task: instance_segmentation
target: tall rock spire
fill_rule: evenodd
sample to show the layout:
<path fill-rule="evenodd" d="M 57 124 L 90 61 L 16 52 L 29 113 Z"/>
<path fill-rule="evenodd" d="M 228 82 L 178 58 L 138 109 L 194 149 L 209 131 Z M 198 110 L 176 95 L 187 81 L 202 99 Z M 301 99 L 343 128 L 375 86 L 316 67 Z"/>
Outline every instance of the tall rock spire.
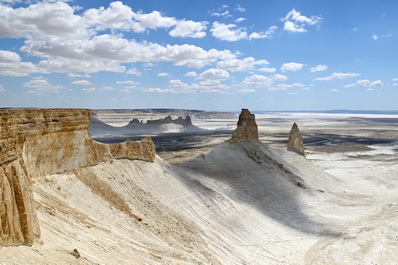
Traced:
<path fill-rule="evenodd" d="M 296 123 L 294 123 L 291 129 L 287 146 L 288 150 L 290 150 L 296 152 L 301 155 L 305 157 L 304 146 L 303 138 L 298 127 Z"/>
<path fill-rule="evenodd" d="M 237 127 L 233 132 L 233 134 L 229 141 L 232 142 L 251 141 L 258 140 L 258 128 L 255 119 L 255 115 L 250 113 L 251 112 L 247 109 L 242 109 L 240 116 L 239 114 L 239 119 L 237 123 Z"/>

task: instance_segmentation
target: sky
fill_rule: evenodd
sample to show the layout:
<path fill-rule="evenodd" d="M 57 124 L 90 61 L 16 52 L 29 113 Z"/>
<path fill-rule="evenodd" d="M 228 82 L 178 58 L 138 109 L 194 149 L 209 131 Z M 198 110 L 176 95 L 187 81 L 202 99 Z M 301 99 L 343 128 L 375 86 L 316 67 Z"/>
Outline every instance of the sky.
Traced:
<path fill-rule="evenodd" d="M 312 110 L 398 110 L 398 0 L 252 0 L 239 1 L 203 0 L 154 0 L 108 1 L 0 0 L 0 107 L 60 107 L 102 109 L 172 108 L 217 111 L 235 111 L 245 108 L 255 111 Z"/>

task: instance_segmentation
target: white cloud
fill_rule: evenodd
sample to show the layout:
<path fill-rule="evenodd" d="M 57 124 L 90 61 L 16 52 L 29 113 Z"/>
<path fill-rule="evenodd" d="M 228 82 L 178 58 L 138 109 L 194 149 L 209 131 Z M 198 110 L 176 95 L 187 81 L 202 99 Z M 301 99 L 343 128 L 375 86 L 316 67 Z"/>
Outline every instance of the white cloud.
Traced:
<path fill-rule="evenodd" d="M 1 84 L 0 87 L 0 92 L 6 92 L 6 90 Z"/>
<path fill-rule="evenodd" d="M 340 92 L 340 90 L 338 89 L 332 89 L 329 91 L 336 93 Z"/>
<path fill-rule="evenodd" d="M 322 17 L 318 16 L 314 16 L 308 17 L 304 16 L 299 12 L 294 9 L 292 9 L 285 17 L 281 19 L 284 23 L 284 30 L 292 32 L 307 32 L 306 26 L 316 26 L 318 27 L 322 20 Z"/>
<path fill-rule="evenodd" d="M 219 60 L 223 60 L 237 57 L 228 50 L 221 50 L 211 49 L 207 51 L 198 46 L 185 44 L 181 45 L 168 45 L 164 46 L 154 43 L 138 43 L 133 40 L 129 40 L 125 39 L 120 36 L 103 34 L 96 36 L 90 39 L 83 40 L 55 39 L 49 41 L 31 40 L 27 40 L 21 50 L 29 55 L 41 57 L 49 57 L 49 59 L 40 62 L 39 65 L 53 71 L 82 72 L 110 71 L 119 72 L 125 72 L 125 67 L 118 64 L 122 63 L 151 62 L 164 61 L 174 61 L 176 65 L 181 65 L 191 67 L 202 67 L 215 61 Z M 127 73 L 138 74 L 134 69 Z"/>
<path fill-rule="evenodd" d="M 191 88 L 194 89 L 199 92 L 204 93 L 219 93 L 223 94 L 227 93 L 226 91 L 231 88 L 229 86 L 221 83 L 221 80 L 206 80 L 193 85 L 192 83 Z"/>
<path fill-rule="evenodd" d="M 87 74 L 79 74 L 73 73 L 69 73 L 66 75 L 70 78 L 88 78 L 92 77 L 90 75 L 86 73 Z"/>
<path fill-rule="evenodd" d="M 138 13 L 133 16 L 136 18 L 139 22 L 140 20 L 140 25 L 145 28 L 155 29 L 158 28 L 168 28 L 174 26 L 177 22 L 176 18 L 163 16 L 160 12 L 156 11 L 146 14 L 142 13 Z"/>
<path fill-rule="evenodd" d="M 198 75 L 196 72 L 192 71 L 191 72 L 187 72 L 184 76 L 189 77 L 197 77 Z"/>
<path fill-rule="evenodd" d="M 283 75 L 279 75 L 279 74 L 271 76 L 267 76 L 254 74 L 244 79 L 241 84 L 243 88 L 252 88 L 250 89 L 259 88 L 270 88 L 273 86 L 274 82 L 278 82 L 287 80 L 287 77 Z"/>
<path fill-rule="evenodd" d="M 251 70 L 255 65 L 261 65 L 268 64 L 270 63 L 266 60 L 257 60 L 257 61 L 252 57 L 247 57 L 242 60 L 238 59 L 230 59 L 222 61 L 217 62 L 217 68 L 226 70 L 234 72 L 238 72 Z"/>
<path fill-rule="evenodd" d="M 73 81 L 72 84 L 79 85 L 89 86 L 93 85 L 93 83 L 87 80 L 76 80 L 78 81 Z"/>
<path fill-rule="evenodd" d="M 384 84 L 381 80 L 377 80 L 372 82 L 368 80 L 359 80 L 354 83 L 347 85 L 343 86 L 346 88 L 356 87 L 360 86 L 361 87 L 366 87 L 371 89 L 375 87 L 385 86 L 384 85 Z"/>
<path fill-rule="evenodd" d="M 255 89 L 245 88 L 244 88 L 237 91 L 239 93 L 245 94 L 249 93 L 253 93 L 257 91 Z"/>
<path fill-rule="evenodd" d="M 135 68 L 132 68 L 128 70 L 127 69 L 126 74 L 130 74 L 138 76 L 140 76 L 143 74 Z"/>
<path fill-rule="evenodd" d="M 248 19 L 241 17 L 238 18 L 234 21 L 237 23 L 238 23 L 242 22 Z"/>
<path fill-rule="evenodd" d="M 318 78 L 313 79 L 313 80 L 320 81 L 324 81 L 341 80 L 346 79 L 348 78 L 360 76 L 360 74 L 358 73 L 334 73 L 331 75 L 326 77 Z"/>
<path fill-rule="evenodd" d="M 46 73 L 47 71 L 30 62 L 22 62 L 20 57 L 17 53 L 9 51 L 4 50 L 0 50 L 0 76 L 26 76 L 32 73 Z"/>
<path fill-rule="evenodd" d="M 207 29 L 207 25 L 206 27 L 207 22 L 197 22 L 190 20 L 181 20 L 176 23 L 176 24 L 175 28 L 170 31 L 169 35 L 173 37 L 181 37 L 202 38 L 206 36 L 206 32 L 204 31 Z"/>
<path fill-rule="evenodd" d="M 230 74 L 226 71 L 222 69 L 211 68 L 201 73 L 199 76 L 200 79 L 219 80 L 221 80 L 226 79 L 230 77 Z"/>
<path fill-rule="evenodd" d="M 44 38 L 59 36 L 62 36 L 70 38 L 79 38 L 88 36 L 89 32 L 85 27 L 85 24 L 80 16 L 74 15 L 74 9 L 66 3 L 60 2 L 51 3 L 47 2 L 38 2 L 40 3 L 32 4 L 25 8 L 13 8 L 5 6 L 1 6 L 0 25 L 0 37 L 9 37 L 18 38 L 22 37 L 27 38 L 34 36 Z"/>
<path fill-rule="evenodd" d="M 211 31 L 213 36 L 218 39 L 228 41 L 235 41 L 248 38 L 247 37 L 247 32 L 240 28 L 239 27 L 238 29 L 236 24 L 228 24 L 220 23 L 216 21 L 217 22 L 213 22 L 213 26 L 210 31 Z"/>
<path fill-rule="evenodd" d="M 40 96 L 43 95 L 51 93 L 60 93 L 60 91 L 65 88 L 64 87 L 60 85 L 54 85 L 49 82 L 45 78 L 41 77 L 35 77 L 30 80 L 30 81 L 23 83 L 23 86 L 29 88 L 33 88 L 33 90 L 29 90 L 26 92 Z"/>
<path fill-rule="evenodd" d="M 277 26 L 270 26 L 267 31 L 263 32 L 254 32 L 250 34 L 248 38 L 251 39 L 262 39 L 267 38 L 267 39 L 271 38 L 273 33 L 274 33 L 277 28 Z"/>
<path fill-rule="evenodd" d="M 169 76 L 171 75 L 169 73 L 161 72 L 162 73 L 158 73 L 158 76 L 164 77 Z"/>
<path fill-rule="evenodd" d="M 123 84 L 121 85 L 125 84 L 130 85 L 134 85 L 134 86 L 139 84 L 138 82 L 130 81 L 132 80 L 129 80 L 125 81 L 117 81 L 114 83 L 119 84 Z"/>
<path fill-rule="evenodd" d="M 287 90 L 293 88 L 304 88 L 305 86 L 304 84 L 300 83 L 295 83 L 291 84 L 278 84 L 268 89 L 271 90 Z"/>
<path fill-rule="evenodd" d="M 310 72 L 315 72 L 324 71 L 328 69 L 329 68 L 325 65 L 318 65 L 314 67 L 312 67 L 310 68 Z"/>
<path fill-rule="evenodd" d="M 143 25 L 138 22 L 133 20 L 133 17 L 138 16 L 140 14 L 135 14 L 129 6 L 123 4 L 122 2 L 117 1 L 110 3 L 108 8 L 101 7 L 97 9 L 90 9 L 86 10 L 83 14 L 83 19 L 88 27 L 93 27 L 97 30 L 113 29 L 117 29 L 129 31 L 132 29 L 137 32 L 141 32 L 145 30 L 145 25 Z"/>
<path fill-rule="evenodd" d="M 177 91 L 178 90 L 182 90 L 180 91 L 185 93 L 188 92 L 193 92 L 189 85 L 185 83 L 178 79 L 174 80 L 170 80 L 168 86 L 168 87 Z"/>
<path fill-rule="evenodd" d="M 233 16 L 231 15 L 230 14 L 228 10 L 225 10 L 229 8 L 229 6 L 228 5 L 224 5 L 222 6 L 216 10 L 214 10 L 210 12 L 209 12 L 211 16 L 221 17 L 226 18 Z"/>
<path fill-rule="evenodd" d="M 106 87 L 102 87 L 101 90 L 108 91 L 116 90 L 116 88 L 109 86 L 104 86 Z"/>
<path fill-rule="evenodd" d="M 269 73 L 274 73 L 276 70 L 276 68 L 271 68 L 263 67 L 256 70 L 259 71 Z"/>
<path fill-rule="evenodd" d="M 379 37 L 375 34 L 373 34 L 372 37 L 373 40 L 378 40 Z"/>
<path fill-rule="evenodd" d="M 281 69 L 283 72 L 288 71 L 298 71 L 302 69 L 304 65 L 304 64 L 292 62 L 288 63 L 284 63 L 281 67 Z"/>
<path fill-rule="evenodd" d="M 96 91 L 97 90 L 93 87 L 89 88 L 85 88 L 81 90 L 84 91 L 86 93 L 91 93 Z"/>
<path fill-rule="evenodd" d="M 272 79 L 275 81 L 285 81 L 289 78 L 287 76 L 279 74 L 276 74 L 272 76 Z"/>
<path fill-rule="evenodd" d="M 254 32 L 249 35 L 248 34 L 244 28 L 240 28 L 235 24 L 228 24 L 220 23 L 216 21 L 217 22 L 213 22 L 212 28 L 210 30 L 215 38 L 226 41 L 236 41 L 244 39 L 258 39 L 271 38 L 273 33 L 274 33 L 277 28 L 276 26 L 271 26 L 267 31 L 263 32 Z"/>
<path fill-rule="evenodd" d="M 242 12 L 246 12 L 247 11 L 246 8 L 241 7 L 239 4 L 238 4 L 236 8 L 234 9 L 237 11 Z"/>

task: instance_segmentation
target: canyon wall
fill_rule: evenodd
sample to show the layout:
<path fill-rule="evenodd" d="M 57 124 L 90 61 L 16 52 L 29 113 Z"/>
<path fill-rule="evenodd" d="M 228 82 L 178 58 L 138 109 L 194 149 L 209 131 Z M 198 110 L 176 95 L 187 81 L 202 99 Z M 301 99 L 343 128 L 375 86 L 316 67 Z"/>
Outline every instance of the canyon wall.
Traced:
<path fill-rule="evenodd" d="M 155 148 L 151 138 L 147 137 L 138 142 L 130 141 L 108 145 L 93 141 L 88 131 L 91 111 L 86 109 L 1 109 L 0 114 L 0 245 L 31 245 L 35 238 L 39 237 L 40 233 L 31 187 L 31 182 L 34 178 L 48 174 L 61 173 L 77 168 L 93 165 L 114 158 L 121 158 L 136 159 L 148 161 L 154 161 L 156 155 Z"/>

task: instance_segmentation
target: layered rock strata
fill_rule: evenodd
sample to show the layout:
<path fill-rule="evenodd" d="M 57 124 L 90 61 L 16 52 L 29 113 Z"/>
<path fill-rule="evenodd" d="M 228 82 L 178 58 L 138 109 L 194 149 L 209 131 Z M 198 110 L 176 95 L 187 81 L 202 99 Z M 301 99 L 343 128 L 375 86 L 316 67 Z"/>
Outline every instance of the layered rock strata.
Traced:
<path fill-rule="evenodd" d="M 228 141 L 232 142 L 251 141 L 258 140 L 258 128 L 255 119 L 255 115 L 250 113 L 251 112 L 247 109 L 242 109 L 240 116 L 239 114 L 239 119 L 237 123 L 237 127 L 233 132 L 232 138 Z"/>
<path fill-rule="evenodd" d="M 44 175 L 65 172 L 77 168 L 93 165 L 114 158 L 121 158 L 138 159 L 148 161 L 154 161 L 156 155 L 153 141 L 148 137 L 136 142 L 129 140 L 123 143 L 107 145 L 92 140 L 88 130 L 90 119 L 90 110 L 84 109 L 2 109 L 0 113 L 0 245 L 11 245 L 32 244 L 35 238 L 39 237 L 40 233 L 31 187 L 32 179 Z"/>
<path fill-rule="evenodd" d="M 304 145 L 304 143 L 302 135 L 296 123 L 294 123 L 291 129 L 287 146 L 288 150 L 294 151 L 295 152 L 303 156 L 305 156 Z"/>

